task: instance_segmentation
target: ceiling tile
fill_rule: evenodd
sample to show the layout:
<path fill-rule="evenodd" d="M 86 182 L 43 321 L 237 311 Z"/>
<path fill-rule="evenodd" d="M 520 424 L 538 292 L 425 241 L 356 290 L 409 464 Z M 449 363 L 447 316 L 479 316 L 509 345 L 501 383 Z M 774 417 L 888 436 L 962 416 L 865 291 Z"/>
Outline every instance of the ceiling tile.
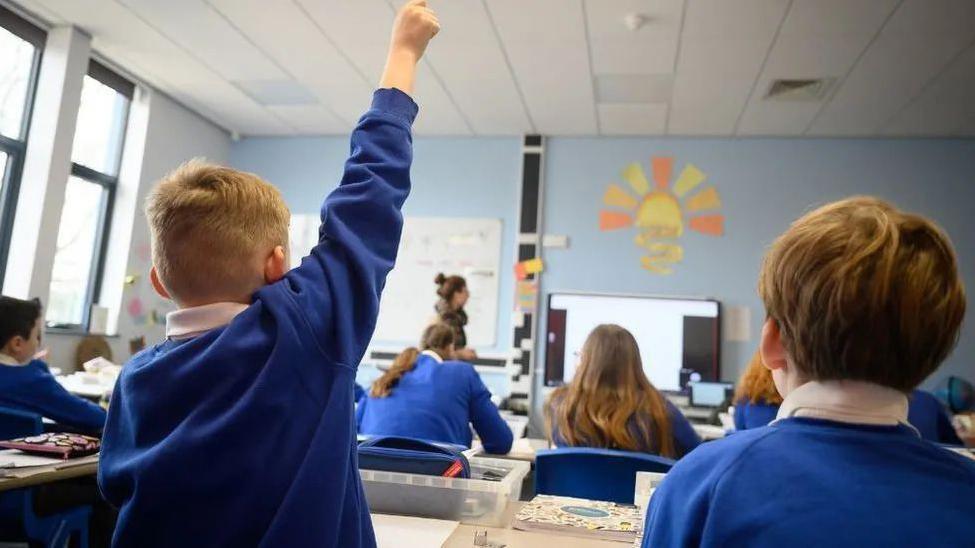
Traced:
<path fill-rule="evenodd" d="M 975 45 L 968 47 L 965 53 L 956 59 L 941 76 L 925 88 L 923 92 L 918 96 L 882 128 L 882 133 L 890 135 L 945 135 L 957 133 L 965 121 L 975 117 Z"/>
<path fill-rule="evenodd" d="M 672 72 L 679 40 L 683 4 L 682 0 L 665 0 L 654 2 L 647 0 L 585 0 L 586 18 L 594 74 L 655 74 Z M 647 18 L 643 26 L 635 30 L 629 30 L 624 21 L 628 15 L 641 15 Z"/>
<path fill-rule="evenodd" d="M 600 135 L 660 135 L 664 134 L 667 110 L 667 103 L 655 103 L 653 104 L 601 104 L 597 105 L 600 127 Z"/>
<path fill-rule="evenodd" d="M 516 79 L 525 96 L 531 118 L 540 133 L 552 135 L 594 134 L 597 130 L 591 71 L 581 3 L 569 4 L 561 0 L 539 0 L 528 2 L 517 0 L 493 0 L 487 4 L 515 74 Z"/>
<path fill-rule="evenodd" d="M 757 41 L 770 38 L 778 27 L 789 4 L 789 0 L 687 0 L 688 4 L 684 23 L 683 40 L 705 36 L 716 38 L 739 39 L 753 39 Z"/>

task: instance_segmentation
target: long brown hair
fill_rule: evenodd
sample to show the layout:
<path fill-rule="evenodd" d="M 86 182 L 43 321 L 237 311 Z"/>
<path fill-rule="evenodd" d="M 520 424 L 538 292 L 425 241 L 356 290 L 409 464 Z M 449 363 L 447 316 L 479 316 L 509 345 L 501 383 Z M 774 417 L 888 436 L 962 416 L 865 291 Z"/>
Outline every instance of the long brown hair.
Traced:
<path fill-rule="evenodd" d="M 551 440 L 554 427 L 566 444 L 637 451 L 652 447 L 662 456 L 674 458 L 676 454 L 670 419 L 664 398 L 653 386 L 644 373 L 637 343 L 632 334 L 618 325 L 604 324 L 596 327 L 589 335 L 584 344 L 579 365 L 572 382 L 554 391 L 545 407 L 546 422 Z"/>
<path fill-rule="evenodd" d="M 457 275 L 446 276 L 440 272 L 435 278 L 434 282 L 438 286 L 437 293 L 440 298 L 448 304 L 452 304 L 452 299 L 455 294 L 465 289 L 467 285 L 465 278 Z"/>
<path fill-rule="evenodd" d="M 778 405 L 782 403 L 783 399 L 775 387 L 771 371 L 765 367 L 761 357 L 760 352 L 756 352 L 739 381 L 734 398 L 734 402 L 765 403 L 771 405 Z"/>
<path fill-rule="evenodd" d="M 450 359 L 449 350 L 454 342 L 454 329 L 442 323 L 436 323 L 427 327 L 423 333 L 420 345 L 421 349 L 414 347 L 407 348 L 396 357 L 388 370 L 371 385 L 370 397 L 381 398 L 389 396 L 402 377 L 414 368 L 419 354 L 423 350 L 432 350 L 445 359 Z"/>

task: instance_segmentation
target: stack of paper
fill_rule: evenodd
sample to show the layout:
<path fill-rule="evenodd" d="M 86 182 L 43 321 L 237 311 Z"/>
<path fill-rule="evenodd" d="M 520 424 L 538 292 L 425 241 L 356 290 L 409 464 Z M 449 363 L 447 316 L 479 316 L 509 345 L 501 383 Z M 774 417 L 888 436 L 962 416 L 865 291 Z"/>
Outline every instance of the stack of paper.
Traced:
<path fill-rule="evenodd" d="M 635 506 L 567 497 L 538 495 L 518 512 L 513 525 L 514 529 L 555 532 L 568 535 L 619 541 L 632 541 L 642 529 L 642 522 L 639 508 Z"/>

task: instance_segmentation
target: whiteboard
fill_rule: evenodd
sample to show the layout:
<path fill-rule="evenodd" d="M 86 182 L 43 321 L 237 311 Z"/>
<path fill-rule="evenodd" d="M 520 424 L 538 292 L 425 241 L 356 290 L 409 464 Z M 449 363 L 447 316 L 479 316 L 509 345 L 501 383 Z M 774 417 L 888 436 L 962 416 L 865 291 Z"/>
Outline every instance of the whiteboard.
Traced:
<path fill-rule="evenodd" d="M 395 267 L 389 275 L 382 297 L 374 342 L 417 344 L 424 328 L 437 317 L 434 308 L 437 298 L 434 279 L 438 273 L 461 275 L 466 279 L 471 296 L 465 308 L 470 322 L 465 328 L 469 347 L 491 347 L 496 343 L 502 227 L 501 219 L 406 217 Z M 319 215 L 291 215 L 291 267 L 296 266 L 318 241 Z"/>

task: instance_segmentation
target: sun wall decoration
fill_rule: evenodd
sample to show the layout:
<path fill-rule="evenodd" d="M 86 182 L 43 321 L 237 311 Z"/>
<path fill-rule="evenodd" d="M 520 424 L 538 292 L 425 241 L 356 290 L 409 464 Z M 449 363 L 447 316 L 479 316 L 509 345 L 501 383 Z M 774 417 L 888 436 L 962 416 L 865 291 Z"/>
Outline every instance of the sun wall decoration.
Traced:
<path fill-rule="evenodd" d="M 628 184 L 629 190 L 615 183 L 609 185 L 603 196 L 603 203 L 608 209 L 602 209 L 599 214 L 599 227 L 602 232 L 634 228 L 638 231 L 633 242 L 646 253 L 641 259 L 641 266 L 654 274 L 671 274 L 675 264 L 683 261 L 684 249 L 678 242 L 686 228 L 710 236 L 722 236 L 724 231 L 724 216 L 716 211 L 721 209 L 721 200 L 717 190 L 712 186 L 701 186 L 707 176 L 692 164 L 686 164 L 674 184 L 670 184 L 673 167 L 673 157 L 653 157 L 650 161 L 654 184 L 652 188 L 641 165 L 637 163 L 630 164 L 622 172 L 622 177 Z"/>

